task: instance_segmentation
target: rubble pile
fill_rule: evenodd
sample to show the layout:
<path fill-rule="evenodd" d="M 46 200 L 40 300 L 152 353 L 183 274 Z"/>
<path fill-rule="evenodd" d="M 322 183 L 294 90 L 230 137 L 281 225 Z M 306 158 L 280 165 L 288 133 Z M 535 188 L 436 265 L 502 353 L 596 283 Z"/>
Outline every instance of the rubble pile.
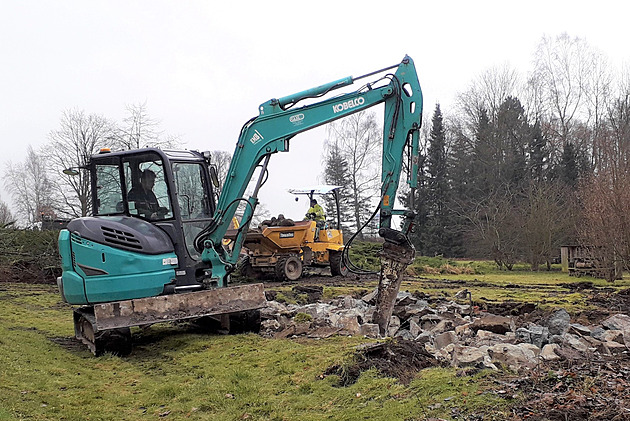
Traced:
<path fill-rule="evenodd" d="M 575 360 L 599 355 L 608 356 L 628 353 L 630 349 L 630 316 L 623 314 L 615 314 L 595 325 L 587 326 L 572 322 L 568 312 L 562 308 L 536 323 L 531 322 L 516 326 L 518 318 L 484 312 L 473 306 L 467 291 L 463 291 L 457 296 L 470 299 L 468 303 L 462 304 L 455 301 L 432 300 L 427 296 L 419 296 L 406 292 L 399 292 L 396 301 L 387 336 L 417 343 L 439 361 L 461 368 L 471 367 L 496 369 L 503 368 L 518 372 L 532 369 L 542 362 L 570 358 Z M 302 305 L 286 304 L 271 299 L 262 313 L 262 335 L 277 338 L 300 336 L 315 338 L 325 338 L 334 335 L 359 335 L 371 338 L 379 338 L 379 326 L 372 322 L 376 291 L 359 298 L 345 296 L 322 302 L 313 287 L 307 287 L 311 303 Z"/>

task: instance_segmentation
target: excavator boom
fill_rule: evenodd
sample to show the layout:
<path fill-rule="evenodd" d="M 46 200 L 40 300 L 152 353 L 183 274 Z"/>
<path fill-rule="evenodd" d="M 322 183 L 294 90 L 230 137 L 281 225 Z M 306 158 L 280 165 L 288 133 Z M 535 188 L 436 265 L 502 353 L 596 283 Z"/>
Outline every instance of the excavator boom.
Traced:
<path fill-rule="evenodd" d="M 248 226 L 257 204 L 257 194 L 260 183 L 252 196 L 246 199 L 242 196 L 258 165 L 262 162 L 265 169 L 272 154 L 288 151 L 291 138 L 295 135 L 382 103 L 385 105 L 384 117 L 380 212 L 381 235 L 391 242 L 411 244 L 406 240 L 406 235 L 411 226 L 412 213 L 393 209 L 403 165 L 403 157 L 407 149 L 410 160 L 408 167 L 408 184 L 413 190 L 417 185 L 418 155 L 418 136 L 421 123 L 422 105 L 422 94 L 413 60 L 407 55 L 400 64 L 382 70 L 396 69 L 395 73 L 388 73 L 355 91 L 296 108 L 296 104 L 308 98 L 318 98 L 342 87 L 348 86 L 377 72 L 357 78 L 348 77 L 308 90 L 278 99 L 273 99 L 260 105 L 259 116 L 248 121 L 242 128 L 212 222 L 198 237 L 196 244 L 199 250 L 203 249 L 202 258 L 213 266 L 212 277 L 223 286 L 228 273 L 232 270 L 242 246 Z M 221 243 L 240 201 L 247 203 L 241 226 L 230 251 L 226 250 Z M 405 219 L 402 232 L 392 229 L 392 215 L 402 215 Z"/>

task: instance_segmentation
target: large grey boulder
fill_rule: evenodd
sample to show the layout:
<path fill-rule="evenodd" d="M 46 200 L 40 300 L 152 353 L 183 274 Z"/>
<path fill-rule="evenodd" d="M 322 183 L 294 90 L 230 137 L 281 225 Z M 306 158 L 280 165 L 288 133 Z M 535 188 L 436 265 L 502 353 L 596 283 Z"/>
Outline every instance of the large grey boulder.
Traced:
<path fill-rule="evenodd" d="M 550 335 L 563 335 L 568 332 L 570 325 L 570 316 L 568 312 L 564 309 L 560 309 L 552 314 L 547 321 L 545 325 L 548 327 Z"/>
<path fill-rule="evenodd" d="M 529 328 L 530 334 L 530 343 L 540 348 L 541 348 L 548 343 L 549 339 L 550 332 L 549 328 L 542 326 L 535 325 L 531 326 L 531 324 Z"/>

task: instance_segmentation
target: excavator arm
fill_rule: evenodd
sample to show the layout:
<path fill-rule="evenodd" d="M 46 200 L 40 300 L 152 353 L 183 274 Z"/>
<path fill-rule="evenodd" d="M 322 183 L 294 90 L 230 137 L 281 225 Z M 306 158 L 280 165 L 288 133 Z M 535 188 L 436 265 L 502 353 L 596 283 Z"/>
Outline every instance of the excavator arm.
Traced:
<path fill-rule="evenodd" d="M 226 286 L 227 275 L 232 271 L 241 249 L 250 221 L 258 202 L 257 195 L 271 155 L 277 152 L 289 151 L 289 141 L 295 135 L 380 104 L 384 103 L 383 143 L 380 212 L 380 234 L 389 242 L 413 249 L 407 238 L 414 215 L 412 211 L 400 211 L 393 208 L 403 166 L 403 157 L 406 149 L 409 157 L 407 182 L 413 191 L 417 185 L 418 159 L 418 136 L 421 123 L 422 103 L 422 94 L 413 60 L 407 55 L 400 64 L 356 78 L 348 77 L 311 89 L 278 99 L 273 99 L 259 106 L 259 115 L 246 123 L 242 128 L 212 221 L 196 238 L 195 247 L 202 252 L 202 259 L 212 264 L 212 277 L 220 286 Z M 296 104 L 306 99 L 319 98 L 337 89 L 354 84 L 358 80 L 378 74 L 385 74 L 376 80 L 365 84 L 358 90 L 297 108 Z M 230 251 L 223 246 L 222 241 L 240 202 L 245 202 L 246 206 L 239 232 Z M 252 195 L 248 198 L 242 197 L 258 165 L 262 165 L 261 176 Z M 404 219 L 402 232 L 392 229 L 392 215 L 401 215 Z M 395 68 L 395 73 L 384 73 Z"/>

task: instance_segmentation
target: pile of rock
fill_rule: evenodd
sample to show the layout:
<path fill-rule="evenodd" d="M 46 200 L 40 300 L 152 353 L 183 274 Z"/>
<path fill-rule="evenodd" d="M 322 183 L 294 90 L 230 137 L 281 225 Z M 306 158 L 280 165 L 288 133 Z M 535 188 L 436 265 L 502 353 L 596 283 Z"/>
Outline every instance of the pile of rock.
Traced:
<path fill-rule="evenodd" d="M 529 323 L 525 326 L 515 326 L 515 318 L 477 311 L 468 304 L 462 304 L 452 301 L 429 301 L 428 297 L 417 297 L 407 292 L 400 292 L 397 297 L 387 336 L 417 341 L 424 345 L 425 349 L 437 358 L 458 367 L 497 368 L 501 366 L 516 371 L 533 368 L 542 361 L 550 361 L 571 355 L 575 358 L 595 353 L 610 355 L 630 352 L 630 316 L 619 314 L 610 317 L 597 326 L 586 326 L 571 322 L 570 315 L 564 310 L 558 310 L 540 324 Z M 319 302 L 303 305 L 286 304 L 271 300 L 262 312 L 262 334 L 269 337 L 283 338 L 300 335 L 316 338 L 323 338 L 335 335 L 360 335 L 371 338 L 379 338 L 379 327 L 373 321 L 375 291 L 359 299 L 346 296 L 323 302 Z"/>

